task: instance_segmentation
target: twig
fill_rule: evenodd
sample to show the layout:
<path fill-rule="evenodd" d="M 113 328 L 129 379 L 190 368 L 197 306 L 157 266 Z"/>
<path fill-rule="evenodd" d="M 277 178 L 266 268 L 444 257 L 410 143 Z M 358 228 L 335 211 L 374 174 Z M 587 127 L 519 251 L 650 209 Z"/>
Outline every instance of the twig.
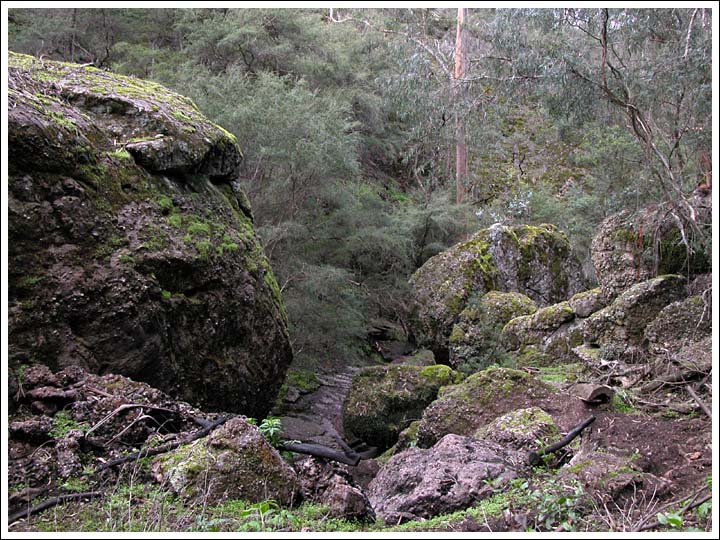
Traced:
<path fill-rule="evenodd" d="M 574 440 L 582 431 L 596 420 L 596 416 L 591 416 L 574 428 L 560 441 L 537 451 L 532 451 L 528 453 L 528 462 L 534 466 L 540 465 L 543 461 L 542 457 L 543 455 L 556 452 Z"/>
<path fill-rule="evenodd" d="M 686 389 L 691 396 L 697 403 L 705 414 L 712 419 L 712 414 L 710 410 L 707 406 L 702 400 L 689 385 Z"/>
<path fill-rule="evenodd" d="M 93 491 L 91 492 L 86 492 L 63 495 L 49 499 L 48 499 L 37 505 L 23 510 L 8 517 L 8 524 L 11 524 L 23 518 L 63 503 L 75 500 L 97 497 L 103 494 L 101 491 Z"/>
<path fill-rule="evenodd" d="M 178 447 L 208 435 L 212 431 L 227 421 L 231 417 L 223 416 L 206 427 L 192 434 L 186 438 L 166 444 L 162 446 L 154 448 L 141 450 L 132 454 L 115 459 L 103 464 L 97 468 L 96 473 L 98 473 L 109 468 L 114 467 L 127 462 L 142 458 L 161 454 L 172 450 Z"/>
<path fill-rule="evenodd" d="M 108 421 L 111 418 L 122 411 L 134 408 L 146 408 L 152 410 L 164 412 L 172 414 L 177 414 L 176 412 L 170 409 L 159 407 L 153 406 L 149 404 L 123 404 L 118 407 L 107 415 L 101 420 L 96 424 L 89 429 L 85 434 L 86 437 L 91 433 Z"/>
<path fill-rule="evenodd" d="M 707 488 L 702 488 L 689 497 L 690 502 L 683 507 L 677 514 L 684 514 L 686 511 L 691 510 L 707 501 L 712 499 L 712 494 L 709 494 L 699 500 L 695 500 L 699 494 Z M 643 523 L 648 520 L 646 518 L 637 524 L 632 532 L 641 532 L 655 528 L 661 525 L 659 521 L 657 520 L 646 525 Z M 689 498 L 678 499 L 680 500 L 671 501 L 657 510 L 656 514 L 685 500 Z"/>

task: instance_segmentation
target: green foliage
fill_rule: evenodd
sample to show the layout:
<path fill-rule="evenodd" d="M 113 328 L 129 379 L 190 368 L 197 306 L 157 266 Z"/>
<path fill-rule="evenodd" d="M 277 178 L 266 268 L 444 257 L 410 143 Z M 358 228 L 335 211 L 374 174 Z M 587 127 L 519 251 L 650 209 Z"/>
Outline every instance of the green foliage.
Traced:
<path fill-rule="evenodd" d="M 281 445 L 280 432 L 281 434 L 282 426 L 280 418 L 274 417 L 264 418 L 258 427 L 263 436 L 268 440 L 272 446 L 277 447 Z"/>
<path fill-rule="evenodd" d="M 537 512 L 534 519 L 534 526 L 527 530 L 552 531 L 559 529 L 565 531 L 572 531 L 577 530 L 576 525 L 581 515 L 586 501 L 586 497 L 580 484 L 576 481 L 571 481 L 568 486 L 551 479 L 543 483 L 542 489 L 529 491 L 529 500 L 532 508 Z"/>
<path fill-rule="evenodd" d="M 55 414 L 53 418 L 52 427 L 51 431 L 49 433 L 50 436 L 56 439 L 65 437 L 71 430 L 83 430 L 87 428 L 86 424 L 79 422 L 73 418 L 71 411 L 62 410 Z"/>

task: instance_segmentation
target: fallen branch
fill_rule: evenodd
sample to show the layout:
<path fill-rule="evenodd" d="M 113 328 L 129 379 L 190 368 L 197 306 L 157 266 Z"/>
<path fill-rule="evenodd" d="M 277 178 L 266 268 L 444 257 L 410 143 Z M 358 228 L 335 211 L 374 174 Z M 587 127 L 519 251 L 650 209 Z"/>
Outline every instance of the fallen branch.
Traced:
<path fill-rule="evenodd" d="M 712 419 L 712 414 L 710 410 L 707 406 L 691 387 L 687 386 L 687 391 L 696 402 L 702 410 L 708 417 Z"/>
<path fill-rule="evenodd" d="M 123 404 L 116 408 L 88 430 L 85 434 L 86 438 L 91 433 L 100 427 L 108 421 L 114 416 L 125 410 L 136 408 L 144 408 L 153 411 L 157 411 L 167 413 L 171 415 L 177 415 L 177 411 L 161 407 L 153 406 L 149 404 Z"/>
<path fill-rule="evenodd" d="M 227 421 L 231 417 L 223 416 L 209 424 L 208 426 L 196 432 L 185 438 L 154 448 L 143 449 L 139 451 L 108 462 L 103 464 L 97 468 L 96 473 L 98 473 L 109 468 L 117 466 L 127 462 L 136 460 L 145 457 L 153 456 L 168 452 L 180 446 L 191 442 L 206 436 L 212 431 Z"/>
<path fill-rule="evenodd" d="M 561 440 L 549 446 L 536 451 L 530 451 L 528 454 L 528 461 L 531 465 L 536 466 L 543 463 L 543 456 L 547 454 L 554 453 L 566 446 L 576 438 L 582 431 L 596 420 L 596 416 L 591 416 L 574 428 Z"/>
<path fill-rule="evenodd" d="M 342 453 L 327 447 L 321 445 L 304 443 L 294 443 L 288 442 L 281 445 L 281 449 L 289 451 L 328 459 L 353 466 L 357 466 L 361 458 L 356 452 L 349 453 Z"/>
<path fill-rule="evenodd" d="M 97 497 L 103 494 L 101 491 L 91 491 L 93 492 L 76 493 L 65 495 L 63 495 L 46 500 L 34 506 L 15 513 L 8 518 L 8 524 L 11 524 L 18 520 L 40 512 L 47 509 L 63 503 L 75 500 Z"/>

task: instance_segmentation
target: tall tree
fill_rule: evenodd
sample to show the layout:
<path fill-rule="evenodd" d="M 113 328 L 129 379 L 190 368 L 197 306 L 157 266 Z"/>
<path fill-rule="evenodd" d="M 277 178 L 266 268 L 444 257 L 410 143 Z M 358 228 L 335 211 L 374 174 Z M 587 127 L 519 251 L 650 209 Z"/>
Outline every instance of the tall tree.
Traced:
<path fill-rule="evenodd" d="M 466 193 L 465 182 L 467 175 L 467 151 L 465 121 L 463 111 L 458 109 L 456 116 L 456 203 L 461 204 L 464 202 Z M 463 91 L 462 81 L 465 79 L 467 67 L 467 59 L 465 39 L 465 20 L 467 16 L 467 8 L 458 8 L 455 56 L 454 81 L 456 97 L 460 98 Z M 461 101 L 459 98 L 455 101 Z"/>

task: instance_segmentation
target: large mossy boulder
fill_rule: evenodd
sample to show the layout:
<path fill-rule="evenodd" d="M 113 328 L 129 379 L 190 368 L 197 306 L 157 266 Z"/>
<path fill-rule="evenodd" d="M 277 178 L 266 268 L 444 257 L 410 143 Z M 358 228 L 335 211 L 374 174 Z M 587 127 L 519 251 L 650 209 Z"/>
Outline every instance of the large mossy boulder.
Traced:
<path fill-rule="evenodd" d="M 440 387 L 457 383 L 462 379 L 460 374 L 443 365 L 435 365 L 426 367 L 407 365 L 395 365 L 391 366 L 374 366 L 363 369 L 354 376 L 352 384 L 343 404 L 343 426 L 345 434 L 348 438 L 357 438 L 372 446 L 378 447 L 381 451 L 389 448 L 397 442 L 399 434 L 413 422 L 421 417 L 423 410 L 436 398 Z"/>
<path fill-rule="evenodd" d="M 368 496 L 378 516 L 393 525 L 402 521 L 425 519 L 465 509 L 476 504 L 480 500 L 492 496 L 494 489 L 522 474 L 524 454 L 510 450 L 496 443 L 450 434 L 444 437 L 430 449 L 411 448 L 391 458 L 383 467 L 369 485 Z"/>
<path fill-rule="evenodd" d="M 582 344 L 583 339 L 580 322 L 576 319 L 576 315 L 569 302 L 565 301 L 554 305 L 543 308 L 531 315 L 517 317 L 508 322 L 502 330 L 500 341 L 507 350 L 512 352 L 520 365 L 536 367 L 568 362 L 576 360 L 572 353 L 572 349 Z"/>
<path fill-rule="evenodd" d="M 55 62 L 9 53 L 8 142 L 9 353 L 11 365 L 41 362 L 55 369 L 76 364 L 96 373 L 117 373 L 150 383 L 175 396 L 211 410 L 228 410 L 263 418 L 270 409 L 292 358 L 286 315 L 276 280 L 253 229 L 253 217 L 247 199 L 236 181 L 241 154 L 234 136 L 205 118 L 190 100 L 153 83 L 84 66 Z"/>
<path fill-rule="evenodd" d="M 415 307 L 414 333 L 419 343 L 432 349 L 443 358 L 447 356 L 448 339 L 460 313 L 468 306 L 471 298 L 479 298 L 489 291 L 519 292 L 529 297 L 539 305 L 544 306 L 561 301 L 582 289 L 580 266 L 573 256 L 566 236 L 551 225 L 509 227 L 498 224 L 475 234 L 469 241 L 458 244 L 428 260 L 410 279 Z"/>
<path fill-rule="evenodd" d="M 513 369 L 492 367 L 472 375 L 459 384 L 445 389 L 435 401 L 424 412 L 417 433 L 417 446 L 427 448 L 433 445 L 444 436 L 450 433 L 467 436 L 472 436 L 479 429 L 499 416 L 517 409 L 533 406 L 540 406 L 557 392 L 554 388 L 524 372 Z"/>
<path fill-rule="evenodd" d="M 494 356 L 498 351 L 500 333 L 507 322 L 517 317 L 534 313 L 537 309 L 535 302 L 528 297 L 520 293 L 490 291 L 477 302 L 473 302 L 459 314 L 458 321 L 454 326 L 449 339 L 449 366 L 462 371 L 477 371 L 490 366 L 495 360 Z"/>
<path fill-rule="evenodd" d="M 604 221 L 592 243 L 592 259 L 597 279 L 605 295 L 611 300 L 633 285 L 664 274 L 682 274 L 689 278 L 709 271 L 711 267 L 711 246 L 712 203 L 710 193 L 697 189 L 686 201 L 673 201 L 640 209 L 636 211 L 626 210 L 611 216 Z M 690 245 L 691 250 L 685 245 L 686 240 Z"/>
<path fill-rule="evenodd" d="M 479 429 L 473 436 L 477 439 L 491 441 L 501 444 L 506 448 L 528 451 L 537 449 L 539 445 L 546 446 L 559 437 L 559 433 L 556 423 L 548 413 L 535 406 L 513 411 L 498 417 L 490 423 Z"/>
<path fill-rule="evenodd" d="M 207 437 L 182 446 L 175 450 L 154 459 L 152 468 L 155 480 L 165 483 L 178 495 L 201 504 L 217 504 L 229 499 L 239 499 L 256 502 L 272 499 L 286 507 L 298 501 L 299 482 L 296 473 L 267 441 L 256 426 L 250 424 L 239 416 L 229 420 Z"/>
<path fill-rule="evenodd" d="M 686 293 L 686 279 L 678 275 L 664 275 L 632 286 L 626 290 L 609 305 L 586 319 L 583 325 L 583 336 L 585 344 L 601 347 L 624 348 L 624 349 L 642 346 L 646 328 L 666 306 L 683 298 Z"/>

